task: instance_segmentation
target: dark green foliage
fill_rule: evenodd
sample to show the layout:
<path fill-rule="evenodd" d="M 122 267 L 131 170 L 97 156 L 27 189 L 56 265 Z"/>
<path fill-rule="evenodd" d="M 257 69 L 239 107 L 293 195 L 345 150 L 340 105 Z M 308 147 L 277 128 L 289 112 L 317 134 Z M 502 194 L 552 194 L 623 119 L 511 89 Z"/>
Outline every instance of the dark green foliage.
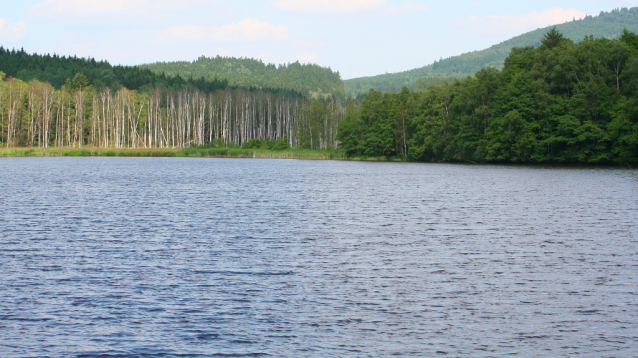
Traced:
<path fill-rule="evenodd" d="M 281 150 L 285 150 L 290 148 L 288 139 L 284 138 L 276 140 L 261 140 L 256 138 L 244 143 L 241 147 L 244 149 L 254 149 L 273 150 L 277 151 Z"/>
<path fill-rule="evenodd" d="M 68 78 L 65 82 L 65 86 L 69 89 L 73 91 L 84 89 L 90 86 L 88 79 L 83 74 L 79 72 L 71 79 L 72 78 Z"/>
<path fill-rule="evenodd" d="M 589 37 L 577 44 L 567 39 L 560 39 L 562 34 L 551 31 L 547 35 L 548 43 L 540 47 L 514 48 L 506 60 L 502 71 L 491 68 L 480 70 L 475 76 L 431 86 L 424 92 L 410 92 L 406 87 L 398 94 L 370 91 L 364 98 L 361 106 L 350 109 L 346 119 L 340 124 L 338 137 L 342 149 L 350 156 L 397 156 L 422 161 L 445 161 L 511 163 L 565 163 L 620 164 L 638 165 L 638 50 L 634 45 L 636 34 L 626 31 L 620 40 L 596 39 Z"/>
<path fill-rule="evenodd" d="M 147 69 L 127 66 L 113 66 L 105 61 L 97 61 L 91 58 L 65 57 L 66 56 L 29 54 L 22 49 L 20 51 L 10 50 L 0 47 L 0 71 L 4 72 L 7 76 L 17 78 L 27 82 L 33 79 L 43 82 L 49 82 L 54 88 L 58 89 L 65 85 L 74 86 L 91 85 L 99 90 L 109 87 L 115 91 L 123 87 L 133 90 L 143 90 L 158 86 L 168 89 L 180 89 L 186 87 L 196 88 L 208 92 L 229 87 L 227 81 L 219 80 L 190 79 L 186 80 L 180 77 L 173 77 L 154 73 Z"/>
<path fill-rule="evenodd" d="M 537 47 L 541 45 L 541 38 L 553 27 L 548 27 L 532 31 L 495 45 L 485 50 L 471 52 L 441 60 L 424 67 L 394 74 L 386 74 L 370 77 L 357 78 L 344 81 L 347 95 L 354 96 L 367 93 L 371 89 L 384 92 L 399 93 L 404 86 L 416 91 L 424 90 L 423 86 L 417 87 L 417 79 L 426 78 L 438 85 L 443 81 L 451 81 L 455 78 L 461 79 L 471 75 L 483 68 L 490 67 L 501 69 L 512 48 L 532 46 Z M 615 39 L 623 35 L 623 29 L 634 32 L 638 32 L 638 7 L 629 9 L 624 8 L 602 13 L 595 17 L 589 16 L 581 20 L 576 20 L 555 26 L 556 30 L 560 32 L 565 38 L 577 42 L 592 34 L 597 38 Z"/>
<path fill-rule="evenodd" d="M 320 98 L 329 96 L 342 97 L 344 93 L 344 85 L 338 72 L 333 72 L 330 68 L 326 68 L 313 64 L 302 64 L 298 62 L 277 66 L 273 64 L 265 64 L 259 60 L 244 58 L 217 57 L 209 58 L 203 56 L 192 62 L 160 62 L 138 66 L 139 68 L 148 69 L 158 74 L 163 73 L 169 76 L 179 76 L 186 78 L 223 79 L 233 86 L 256 88 L 278 88 L 298 92 L 310 97 Z"/>
<path fill-rule="evenodd" d="M 624 43 L 630 47 L 636 50 L 638 50 L 638 35 L 635 34 L 631 32 L 626 28 L 625 29 L 624 27 L 622 36 L 620 37 L 620 41 Z"/>
<path fill-rule="evenodd" d="M 561 33 L 556 30 L 556 26 L 555 26 L 551 28 L 552 29 L 546 33 L 541 41 L 542 45 L 546 47 L 551 49 L 556 47 L 560 45 L 563 41 L 564 37 Z"/>

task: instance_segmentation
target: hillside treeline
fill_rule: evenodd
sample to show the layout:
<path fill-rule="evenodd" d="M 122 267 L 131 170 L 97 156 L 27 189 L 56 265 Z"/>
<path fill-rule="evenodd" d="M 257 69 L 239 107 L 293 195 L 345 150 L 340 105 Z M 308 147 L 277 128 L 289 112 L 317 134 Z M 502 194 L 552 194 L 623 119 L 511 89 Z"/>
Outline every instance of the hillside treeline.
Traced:
<path fill-rule="evenodd" d="M 348 97 L 355 98 L 365 94 L 371 89 L 380 92 L 385 92 L 398 93 L 405 87 L 412 91 L 423 91 L 433 85 L 441 85 L 448 82 L 452 82 L 455 79 L 462 79 L 468 76 L 468 74 L 431 74 L 415 73 L 408 71 L 402 73 L 378 75 L 378 76 L 360 78 L 344 81 L 346 88 L 346 93 Z M 431 67 L 432 65 L 426 66 Z"/>
<path fill-rule="evenodd" d="M 404 86 L 412 90 L 419 91 L 425 89 L 431 84 L 437 84 L 446 80 L 451 82 L 456 78 L 460 79 L 475 73 L 483 68 L 491 67 L 499 69 L 503 68 L 504 62 L 513 47 L 540 46 L 540 40 L 551 27 L 547 27 L 528 32 L 490 47 L 484 50 L 470 52 L 437 61 L 424 67 L 397 73 L 345 80 L 346 95 L 354 96 L 365 93 L 370 89 L 378 91 L 399 93 Z M 596 16 L 589 16 L 554 26 L 567 38 L 577 42 L 592 34 L 599 38 L 615 39 L 619 37 L 625 28 L 634 32 L 638 31 L 638 8 L 621 8 L 608 12 L 602 12 Z"/>
<path fill-rule="evenodd" d="M 207 93 L 191 88 L 168 90 L 158 87 L 149 92 L 140 92 L 121 88 L 116 92 L 107 87 L 100 91 L 91 86 L 82 87 L 89 82 L 79 73 L 68 87 L 63 85 L 58 91 L 52 85 L 33 80 L 27 83 L 13 77 L 0 82 L 0 143 L 7 147 L 57 147 L 178 148 L 193 146 L 228 146 L 241 145 L 252 140 L 286 140 L 289 145 L 318 149 L 335 147 L 336 128 L 342 112 L 340 106 L 335 101 L 312 100 L 268 92 L 226 88 Z"/>
<path fill-rule="evenodd" d="M 493 68 L 483 69 L 474 76 L 442 85 L 435 85 L 420 93 L 412 92 L 405 88 L 398 94 L 369 91 L 359 108 L 352 103 L 348 105 L 346 119 L 340 124 L 338 140 L 349 155 L 406 157 L 413 160 L 512 163 L 613 163 L 638 164 L 638 36 L 626 30 L 619 40 L 586 38 L 577 45 L 554 29 L 543 38 L 541 47 L 514 48 L 506 60 L 502 71 Z"/>
<path fill-rule="evenodd" d="M 301 93 L 308 97 L 318 98 L 332 96 L 341 98 L 344 94 L 344 85 L 339 73 L 314 64 L 303 64 L 296 62 L 277 66 L 273 64 L 265 64 L 260 60 L 245 58 L 218 57 L 210 58 L 203 56 L 192 62 L 185 61 L 173 62 L 160 62 L 137 66 L 141 69 L 148 69 L 159 75 L 178 76 L 185 78 L 203 78 L 209 80 L 223 80 L 232 86 L 243 87 L 253 87 L 258 89 L 279 88 Z"/>
<path fill-rule="evenodd" d="M 163 74 L 156 74 L 148 70 L 130 66 L 113 66 L 105 61 L 97 61 L 92 58 L 84 58 L 60 56 L 55 54 L 49 55 L 29 54 L 23 50 L 10 50 L 0 47 L 0 71 L 4 72 L 6 76 L 16 78 L 26 82 L 33 80 L 50 83 L 55 89 L 59 89 L 73 79 L 77 73 L 82 73 L 87 79 L 89 84 L 100 91 L 108 87 L 115 91 L 123 87 L 132 90 L 138 90 L 142 91 L 149 90 L 154 86 L 161 86 L 168 89 L 177 90 L 186 87 L 196 88 L 202 91 L 208 92 L 229 87 L 227 81 L 214 79 L 208 80 L 200 78 L 195 80 L 174 76 L 167 76 Z"/>
<path fill-rule="evenodd" d="M 27 54 L 24 50 L 7 50 L 0 47 L 0 98 L 0 144 L 6 147 L 57 147 L 178 148 L 189 146 L 236 146 L 255 140 L 272 141 L 285 141 L 290 145 L 315 149 L 336 147 L 336 129 L 343 112 L 338 100 L 329 95 L 318 99 L 309 99 L 298 92 L 288 89 L 258 89 L 254 86 L 250 87 L 229 86 L 226 80 L 191 79 L 154 73 L 150 70 L 127 66 L 111 66 L 107 61 L 52 55 Z"/>
<path fill-rule="evenodd" d="M 471 52 L 434 62 L 430 70 L 435 74 L 447 75 L 460 74 L 473 74 L 485 67 L 490 67 L 501 69 L 512 48 L 531 46 L 537 47 L 541 45 L 540 39 L 551 28 L 541 28 L 515 37 L 484 50 Z M 638 31 L 638 8 L 623 8 L 601 13 L 596 16 L 589 15 L 582 19 L 578 19 L 554 26 L 565 38 L 578 42 L 587 36 L 593 35 L 597 38 L 617 39 L 622 33 L 624 28 L 630 31 Z"/>

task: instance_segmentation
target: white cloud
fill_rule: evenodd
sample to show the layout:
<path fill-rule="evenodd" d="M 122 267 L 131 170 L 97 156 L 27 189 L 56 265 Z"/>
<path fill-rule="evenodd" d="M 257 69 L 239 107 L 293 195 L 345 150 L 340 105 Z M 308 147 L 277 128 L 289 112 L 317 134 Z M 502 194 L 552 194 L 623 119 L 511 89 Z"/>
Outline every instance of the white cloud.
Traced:
<path fill-rule="evenodd" d="M 165 35 L 170 38 L 188 40 L 207 40 L 217 42 L 233 42 L 256 41 L 271 41 L 284 40 L 289 38 L 289 30 L 284 24 L 274 25 L 254 19 L 247 19 L 239 23 L 233 23 L 218 27 L 213 26 L 183 25 L 171 27 L 165 31 Z"/>
<path fill-rule="evenodd" d="M 320 58 L 317 54 L 306 52 L 304 52 L 300 55 L 295 57 L 295 61 L 299 61 L 301 63 L 315 63 L 319 62 Z"/>
<path fill-rule="evenodd" d="M 170 0 L 45 0 L 45 1 L 35 5 L 28 11 L 29 15 L 40 17 L 63 17 L 90 18 L 98 16 L 134 16 L 139 20 L 140 16 L 153 16 L 171 14 L 182 12 L 197 11 L 202 12 L 214 7 L 218 9 L 223 8 L 227 10 L 227 7 L 217 0 L 182 0 L 178 1 Z"/>
<path fill-rule="evenodd" d="M 52 17 L 62 15 L 68 15 L 82 17 L 86 17 L 100 15 L 129 14 L 144 9 L 145 6 L 150 6 L 147 0 L 46 0 L 45 2 L 35 5 L 30 9 L 30 13 L 39 16 Z"/>
<path fill-rule="evenodd" d="M 429 12 L 429 8 L 426 5 L 418 3 L 405 3 L 400 5 L 388 7 L 385 11 L 389 14 L 402 13 L 414 13 L 419 12 L 424 13 Z"/>
<path fill-rule="evenodd" d="M 516 15 L 494 16 L 480 17 L 472 16 L 465 18 L 456 20 L 450 23 L 451 26 L 463 28 L 476 33 L 494 35 L 511 35 L 520 34 L 540 28 L 570 21 L 575 18 L 578 19 L 586 16 L 586 13 L 576 9 L 551 8 L 540 12 L 533 12 L 522 15 Z"/>
<path fill-rule="evenodd" d="M 28 27 L 25 22 L 19 22 L 12 24 L 7 24 L 4 19 L 0 19 L 0 40 L 5 41 L 14 41 L 22 39 L 27 32 Z"/>
<path fill-rule="evenodd" d="M 290 11 L 313 13 L 326 13 L 337 14 L 350 13 L 378 9 L 386 5 L 386 0 L 274 0 L 275 6 L 280 9 Z"/>

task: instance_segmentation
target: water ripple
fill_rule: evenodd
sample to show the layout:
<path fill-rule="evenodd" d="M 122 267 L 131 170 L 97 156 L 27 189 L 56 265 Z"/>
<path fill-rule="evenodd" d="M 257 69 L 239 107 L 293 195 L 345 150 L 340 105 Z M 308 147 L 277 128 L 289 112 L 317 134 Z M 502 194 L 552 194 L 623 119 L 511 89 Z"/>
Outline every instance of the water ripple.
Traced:
<path fill-rule="evenodd" d="M 638 356 L 638 182 L 632 170 L 302 161 L 162 158 L 0 158 L 0 357 L 372 357 L 383 356 L 562 357 L 566 356 L 631 357 Z"/>

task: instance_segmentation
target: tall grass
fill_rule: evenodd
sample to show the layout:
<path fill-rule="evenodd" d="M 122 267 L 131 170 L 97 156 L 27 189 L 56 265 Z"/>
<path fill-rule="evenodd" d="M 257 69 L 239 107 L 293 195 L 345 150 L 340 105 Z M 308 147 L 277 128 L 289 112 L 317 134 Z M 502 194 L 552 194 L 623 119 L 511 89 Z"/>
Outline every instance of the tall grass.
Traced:
<path fill-rule="evenodd" d="M 157 149 L 124 149 L 102 148 L 15 148 L 2 148 L 0 151 L 0 157 L 31 157 L 66 156 L 77 157 L 96 156 L 115 157 L 163 157 L 182 156 L 179 151 L 166 149 L 167 150 Z"/>
<path fill-rule="evenodd" d="M 124 148 L 120 149 L 106 148 L 0 148 L 0 157 L 58 157 L 62 156 L 83 157 L 93 156 L 112 157 L 203 157 L 226 158 L 248 158 L 291 159 L 324 160 L 343 160 L 347 159 L 343 152 L 336 150 L 312 150 L 300 148 L 291 148 L 279 151 L 262 149 L 224 148 L 200 148 L 168 149 L 140 149 Z"/>

